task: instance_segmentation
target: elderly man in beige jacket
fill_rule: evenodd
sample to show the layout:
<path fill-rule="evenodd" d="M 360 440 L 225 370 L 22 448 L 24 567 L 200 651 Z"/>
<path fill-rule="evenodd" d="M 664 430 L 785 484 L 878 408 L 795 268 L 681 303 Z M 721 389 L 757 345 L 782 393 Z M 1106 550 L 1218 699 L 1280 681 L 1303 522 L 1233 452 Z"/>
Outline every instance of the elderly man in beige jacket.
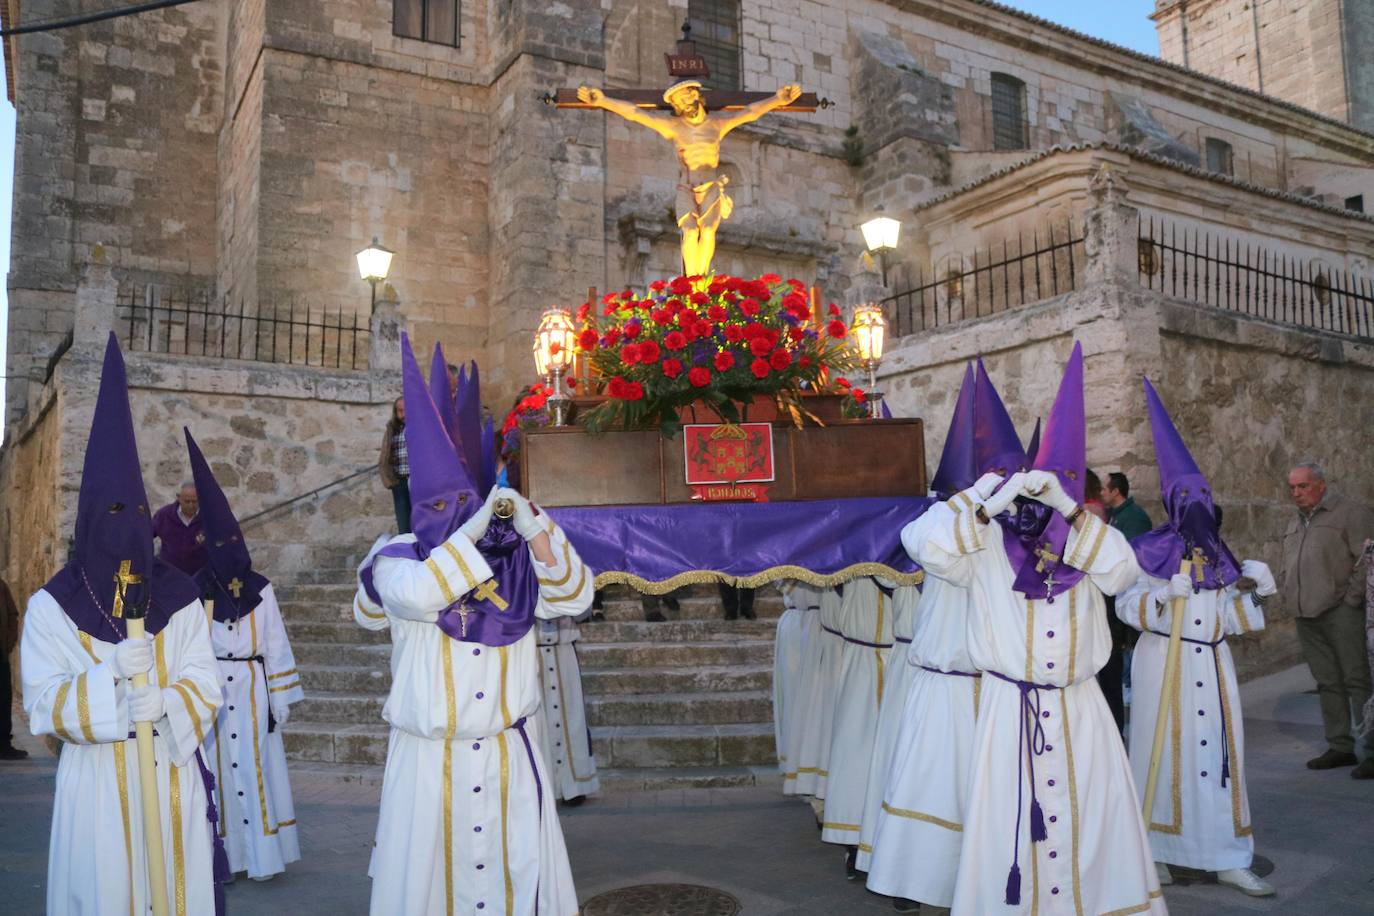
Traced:
<path fill-rule="evenodd" d="M 1282 594 L 1284 605 L 1296 613 L 1299 641 L 1306 660 L 1317 682 L 1328 750 L 1306 763 L 1311 770 L 1357 765 L 1351 717 L 1358 719 L 1371 695 L 1371 673 L 1364 650 L 1364 571 L 1361 559 L 1363 541 L 1374 535 L 1374 513 L 1358 502 L 1328 492 L 1322 467 L 1309 461 L 1292 468 L 1288 480 L 1290 493 L 1298 511 L 1284 532 Z M 1371 754 L 1353 770 L 1354 778 L 1374 778 L 1374 732 L 1365 739 Z"/>

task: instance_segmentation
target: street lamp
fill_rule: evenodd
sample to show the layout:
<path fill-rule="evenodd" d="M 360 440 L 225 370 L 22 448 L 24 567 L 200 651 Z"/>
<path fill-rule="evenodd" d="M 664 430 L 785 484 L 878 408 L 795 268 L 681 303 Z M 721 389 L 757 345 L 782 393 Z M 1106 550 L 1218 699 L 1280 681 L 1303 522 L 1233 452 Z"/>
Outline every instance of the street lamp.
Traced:
<path fill-rule="evenodd" d="M 563 390 L 562 381 L 565 374 L 571 366 L 575 354 L 576 328 L 571 313 L 566 309 L 554 307 L 544 311 L 534 338 L 533 350 L 537 373 L 542 377 L 550 377 L 552 389 L 547 402 L 552 426 L 567 426 L 571 400 Z"/>
<path fill-rule="evenodd" d="M 863 234 L 867 250 L 878 259 L 881 266 L 883 286 L 887 287 L 887 252 L 897 249 L 901 225 L 899 221 L 890 217 L 878 215 L 862 224 L 860 228 Z M 877 210 L 880 214 L 882 209 L 880 205 Z"/>
<path fill-rule="evenodd" d="M 869 374 L 868 402 L 871 416 L 876 419 L 881 416 L 881 393 L 876 390 L 876 370 L 882 359 L 887 324 L 881 305 L 867 304 L 855 307 L 851 325 L 851 330 L 860 359 Z"/>
<path fill-rule="evenodd" d="M 371 285 L 371 309 L 375 314 L 376 294 L 377 284 L 386 280 L 394 252 L 380 245 L 378 237 L 374 235 L 368 247 L 358 252 L 356 256 L 360 277 Z"/>

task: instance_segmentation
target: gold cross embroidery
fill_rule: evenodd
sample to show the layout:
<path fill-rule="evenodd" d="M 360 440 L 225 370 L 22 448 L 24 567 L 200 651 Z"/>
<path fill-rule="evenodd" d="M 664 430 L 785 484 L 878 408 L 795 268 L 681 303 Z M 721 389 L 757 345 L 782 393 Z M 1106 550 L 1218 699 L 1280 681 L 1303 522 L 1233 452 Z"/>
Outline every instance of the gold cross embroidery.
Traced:
<path fill-rule="evenodd" d="M 144 581 L 142 576 L 131 572 L 131 561 L 125 560 L 120 563 L 118 572 L 113 577 L 116 584 L 116 590 L 113 608 L 113 616 L 117 618 L 122 617 L 127 587 L 134 584 L 140 584 Z"/>
<path fill-rule="evenodd" d="M 505 611 L 510 605 L 496 592 L 496 586 L 500 584 L 493 578 L 483 583 L 474 590 L 473 594 L 479 599 L 488 601 L 495 605 L 499 611 Z"/>
<path fill-rule="evenodd" d="M 1039 573 L 1045 573 L 1046 563 L 1057 563 L 1062 557 L 1052 552 L 1048 544 L 1043 544 L 1035 547 L 1034 554 L 1038 559 L 1035 571 Z"/>
<path fill-rule="evenodd" d="M 1204 569 L 1209 563 L 1201 548 L 1194 548 L 1192 552 L 1192 556 L 1188 561 L 1192 568 L 1195 582 L 1204 582 Z"/>
<path fill-rule="evenodd" d="M 239 598 L 244 583 L 235 576 L 228 584 L 227 588 L 232 594 L 235 599 Z"/>

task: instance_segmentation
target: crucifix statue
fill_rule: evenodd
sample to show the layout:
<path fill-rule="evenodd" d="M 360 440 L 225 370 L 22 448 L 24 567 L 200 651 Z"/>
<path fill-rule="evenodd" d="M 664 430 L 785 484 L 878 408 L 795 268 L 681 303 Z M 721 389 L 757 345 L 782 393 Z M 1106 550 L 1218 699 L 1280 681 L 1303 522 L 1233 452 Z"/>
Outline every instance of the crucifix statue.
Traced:
<path fill-rule="evenodd" d="M 681 170 L 676 209 L 677 222 L 682 234 L 681 245 L 684 276 L 709 276 L 720 224 L 730 216 L 734 205 L 726 192 L 727 176 L 718 174 L 721 142 L 728 133 L 773 111 L 813 111 L 825 105 L 812 94 L 803 95 L 799 85 L 787 85 L 772 93 L 719 91 L 705 88 L 698 79 L 690 78 L 676 82 L 659 96 L 655 90 L 603 90 L 580 85 L 574 93 L 563 89 L 549 99 L 561 108 L 599 108 L 648 128 L 674 144 Z M 684 24 L 678 55 L 666 55 L 670 76 L 709 76 L 704 59 L 695 54 L 689 26 Z"/>

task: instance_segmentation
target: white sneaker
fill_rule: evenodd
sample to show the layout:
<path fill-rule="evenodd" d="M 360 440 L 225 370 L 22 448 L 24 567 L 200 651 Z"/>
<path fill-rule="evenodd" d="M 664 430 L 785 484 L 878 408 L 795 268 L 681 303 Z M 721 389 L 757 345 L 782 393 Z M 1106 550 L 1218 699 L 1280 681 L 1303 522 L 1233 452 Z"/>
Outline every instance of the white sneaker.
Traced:
<path fill-rule="evenodd" d="M 1260 878 L 1247 868 L 1225 870 L 1217 872 L 1218 882 L 1223 885 L 1233 887 L 1250 896 L 1258 897 L 1271 896 L 1275 894 L 1273 886 Z"/>
<path fill-rule="evenodd" d="M 1169 886 L 1173 884 L 1173 877 L 1166 863 L 1160 862 L 1155 862 L 1157 874 L 1158 882 L 1161 886 Z"/>
<path fill-rule="evenodd" d="M 273 880 L 277 876 L 278 872 L 273 874 L 262 876 L 250 876 L 251 880 L 258 882 L 265 882 Z"/>

